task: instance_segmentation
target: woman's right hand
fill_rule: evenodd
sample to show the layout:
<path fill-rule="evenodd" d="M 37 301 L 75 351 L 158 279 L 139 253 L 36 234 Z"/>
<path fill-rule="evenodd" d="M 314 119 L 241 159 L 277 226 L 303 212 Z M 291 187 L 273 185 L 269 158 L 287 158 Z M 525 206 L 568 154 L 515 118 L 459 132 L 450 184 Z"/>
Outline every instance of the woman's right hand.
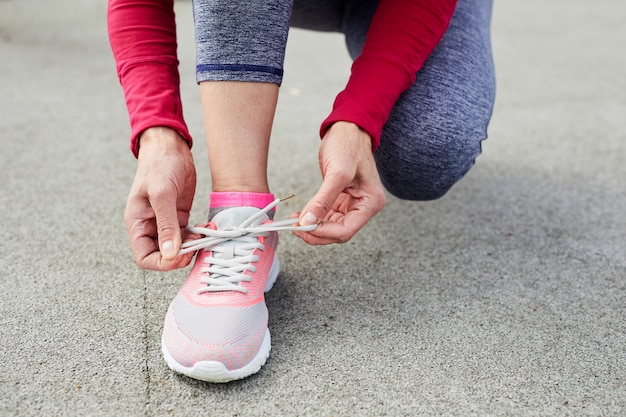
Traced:
<path fill-rule="evenodd" d="M 196 173 L 193 158 L 187 142 L 174 130 L 166 127 L 155 127 L 146 130 L 141 134 L 136 175 L 128 197 L 124 216 L 124 220 L 136 263 L 143 269 L 166 271 L 187 266 L 193 258 L 193 253 L 177 256 L 183 241 L 197 236 L 188 236 L 186 231 L 196 186 Z"/>

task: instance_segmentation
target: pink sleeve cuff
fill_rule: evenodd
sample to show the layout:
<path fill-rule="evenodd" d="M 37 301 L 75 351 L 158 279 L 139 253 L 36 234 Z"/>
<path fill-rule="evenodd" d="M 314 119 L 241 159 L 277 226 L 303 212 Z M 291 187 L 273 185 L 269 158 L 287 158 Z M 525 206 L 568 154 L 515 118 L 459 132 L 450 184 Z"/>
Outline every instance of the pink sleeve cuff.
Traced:
<path fill-rule="evenodd" d="M 109 37 L 116 64 L 119 79 L 124 91 L 132 131 L 131 136 L 131 149 L 136 158 L 139 150 L 139 137 L 143 131 L 151 127 L 161 126 L 173 128 L 192 146 L 192 140 L 184 120 L 180 96 L 176 36 L 176 26 L 173 0 L 109 0 L 108 20 Z"/>
<path fill-rule="evenodd" d="M 151 127 L 163 126 L 175 129 L 192 147 L 192 138 L 184 121 L 182 105 L 178 88 L 177 62 L 174 58 L 168 59 L 161 57 L 147 58 L 125 63 L 119 70 L 119 77 L 124 90 L 132 130 L 130 145 L 132 153 L 137 157 L 139 148 L 139 137 L 143 131 Z"/>

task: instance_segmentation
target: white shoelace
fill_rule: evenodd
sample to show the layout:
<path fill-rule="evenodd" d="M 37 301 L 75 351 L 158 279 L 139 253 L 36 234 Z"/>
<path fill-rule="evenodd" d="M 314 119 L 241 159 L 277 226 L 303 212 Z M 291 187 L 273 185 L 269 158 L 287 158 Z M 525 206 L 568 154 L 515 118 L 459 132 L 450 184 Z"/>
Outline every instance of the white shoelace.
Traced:
<path fill-rule="evenodd" d="M 288 219 L 260 224 L 254 224 L 259 220 L 269 211 L 275 207 L 281 202 L 294 196 L 290 195 L 286 197 L 277 199 L 258 212 L 248 218 L 238 226 L 228 227 L 222 230 L 217 230 L 200 227 L 187 227 L 190 232 L 206 236 L 206 237 L 183 243 L 180 254 L 192 252 L 206 248 L 210 250 L 213 256 L 204 257 L 203 262 L 207 265 L 201 269 L 202 277 L 201 282 L 208 285 L 201 288 L 197 293 L 227 291 L 238 291 L 247 294 L 247 289 L 239 284 L 243 282 L 250 282 L 252 278 L 244 274 L 246 271 L 255 272 L 256 268 L 253 264 L 259 260 L 258 256 L 251 253 L 256 249 L 264 250 L 265 246 L 258 240 L 259 236 L 267 237 L 272 231 L 313 231 L 318 225 L 295 226 L 299 219 Z M 220 245 L 228 241 L 230 244 Z"/>

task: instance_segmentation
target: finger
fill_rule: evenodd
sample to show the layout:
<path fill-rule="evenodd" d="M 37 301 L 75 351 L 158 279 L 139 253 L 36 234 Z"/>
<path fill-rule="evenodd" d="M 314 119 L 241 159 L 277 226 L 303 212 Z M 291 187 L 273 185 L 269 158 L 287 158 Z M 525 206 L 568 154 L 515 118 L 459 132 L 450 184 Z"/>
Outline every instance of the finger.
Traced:
<path fill-rule="evenodd" d="M 181 232 L 182 240 L 183 242 L 187 242 L 198 239 L 203 237 L 203 235 L 196 233 L 191 232 L 185 227 L 183 228 L 181 228 Z M 207 225 L 205 224 L 197 224 L 194 226 L 199 227 L 204 227 Z"/>
<path fill-rule="evenodd" d="M 134 258 L 138 266 L 143 269 L 165 271 L 187 266 L 193 258 L 193 253 L 183 255 L 171 260 L 167 260 L 163 259 L 158 245 L 157 229 L 153 211 L 146 199 L 138 198 L 129 198 L 124 215 L 124 220 L 127 230 Z M 194 239 L 200 236 L 188 233 L 185 229 L 181 229 L 181 235 L 185 235 L 186 239 Z"/>
<path fill-rule="evenodd" d="M 333 239 L 319 238 L 306 232 L 293 231 L 292 233 L 306 243 L 310 245 L 326 245 L 336 243 L 341 243 Z"/>
<path fill-rule="evenodd" d="M 328 213 L 315 230 L 308 232 L 295 232 L 294 234 L 310 244 L 317 245 L 321 245 L 333 243 L 344 243 L 348 241 L 372 219 L 384 206 L 386 202 L 384 194 L 376 195 L 361 199 L 358 203 L 352 204 L 346 199 L 341 199 L 349 194 L 344 193 L 337 199 L 335 208 Z"/>
<path fill-rule="evenodd" d="M 193 259 L 195 253 L 189 253 L 177 256 L 172 259 L 167 259 L 163 257 L 155 238 L 148 236 L 143 236 L 131 241 L 131 244 L 137 265 L 141 268 L 146 270 L 169 271 L 175 269 L 186 267 Z"/>
<path fill-rule="evenodd" d="M 141 268 L 146 257 L 151 253 L 158 250 L 158 246 L 156 242 L 157 234 L 152 211 L 146 198 L 137 198 L 132 192 L 126 204 L 124 215 L 124 221 L 129 237 L 131 247 L 135 261 Z"/>
<path fill-rule="evenodd" d="M 321 245 L 333 243 L 344 243 L 350 240 L 357 232 L 363 228 L 375 213 L 369 213 L 359 210 L 354 210 L 334 220 L 326 220 L 320 223 L 314 231 L 308 232 L 296 232 L 295 234 L 309 244 L 317 245 Z"/>
<path fill-rule="evenodd" d="M 353 179 L 349 176 L 339 173 L 328 173 L 315 196 L 307 203 L 301 212 L 299 218 L 300 225 L 308 225 L 317 224 L 329 213 L 338 197 L 346 187 L 348 187 Z"/>
<path fill-rule="evenodd" d="M 371 218 L 371 215 L 358 211 L 352 211 L 345 215 L 338 221 L 333 221 L 323 222 L 316 230 L 311 232 L 312 235 L 322 239 L 333 239 L 341 243 L 344 243 L 348 241 L 360 230 L 366 225 Z"/>
<path fill-rule="evenodd" d="M 138 266 L 143 269 L 164 271 L 174 269 L 177 261 L 164 262 L 161 256 L 157 241 L 156 232 L 156 228 L 152 220 L 138 220 L 128 225 L 128 231 L 132 250 L 134 258 Z"/>
<path fill-rule="evenodd" d="M 189 256 L 185 255 L 179 256 L 172 260 L 170 260 L 163 258 L 160 251 L 157 250 L 147 254 L 144 258 L 136 260 L 139 267 L 146 270 L 167 271 L 185 267 L 191 262 L 193 255 Z"/>
<path fill-rule="evenodd" d="M 162 257 L 167 261 L 173 261 L 179 252 L 182 240 L 181 238 L 180 225 L 178 221 L 178 214 L 176 206 L 176 192 L 160 191 L 149 197 L 150 203 L 155 213 L 159 247 Z"/>

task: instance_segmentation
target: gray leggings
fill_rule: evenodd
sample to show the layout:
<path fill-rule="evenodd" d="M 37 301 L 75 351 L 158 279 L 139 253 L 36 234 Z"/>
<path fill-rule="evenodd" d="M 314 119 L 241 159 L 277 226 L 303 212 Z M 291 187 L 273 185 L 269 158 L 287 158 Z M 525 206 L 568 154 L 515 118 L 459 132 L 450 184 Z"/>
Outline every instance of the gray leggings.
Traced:
<path fill-rule="evenodd" d="M 491 0 L 459 0 L 448 30 L 417 76 L 416 82 L 398 100 L 383 130 L 380 145 L 374 154 L 382 181 L 389 192 L 399 198 L 413 200 L 431 200 L 441 197 L 470 169 L 481 150 L 481 142 L 486 138 L 495 96 L 495 78 L 490 39 Z M 290 26 L 322 31 L 344 32 L 348 49 L 353 59 L 360 53 L 378 0 L 266 0 L 262 1 L 194 0 L 197 54 L 197 81 L 236 80 L 281 83 L 286 40 Z"/>

